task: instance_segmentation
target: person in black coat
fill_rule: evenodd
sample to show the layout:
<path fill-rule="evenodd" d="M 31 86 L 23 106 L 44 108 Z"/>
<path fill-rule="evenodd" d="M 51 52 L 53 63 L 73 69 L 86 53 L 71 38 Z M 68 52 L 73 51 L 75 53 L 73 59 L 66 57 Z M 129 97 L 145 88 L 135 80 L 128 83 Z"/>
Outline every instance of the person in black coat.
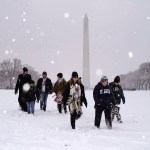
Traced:
<path fill-rule="evenodd" d="M 20 74 L 18 77 L 18 78 L 15 88 L 15 94 L 17 94 L 18 93 L 18 89 L 19 90 L 18 102 L 21 109 L 21 110 L 26 111 L 27 111 L 27 106 L 25 102 L 23 100 L 23 94 L 24 92 L 23 87 L 26 83 L 29 84 L 31 80 L 32 79 L 30 74 L 28 74 L 28 70 L 25 66 L 23 69 L 23 74 Z"/>
<path fill-rule="evenodd" d="M 34 112 L 35 100 L 38 99 L 39 99 L 37 93 L 36 92 L 35 83 L 32 79 L 30 82 L 30 89 L 27 91 L 23 93 L 23 101 L 26 102 L 27 106 L 27 110 L 28 114 L 32 113 L 34 116 Z"/>
<path fill-rule="evenodd" d="M 113 79 L 115 80 L 109 84 L 112 90 L 115 100 L 115 105 L 112 110 L 112 121 L 116 115 L 116 117 L 118 122 L 122 123 L 120 111 L 119 113 L 120 110 L 120 107 L 117 105 L 120 105 L 122 99 L 122 103 L 125 104 L 125 98 L 121 85 L 119 84 L 120 82 L 120 78 L 121 77 L 117 76 Z"/>
<path fill-rule="evenodd" d="M 51 81 L 47 76 L 47 72 L 44 71 L 42 74 L 43 77 L 38 80 L 37 82 L 36 89 L 39 95 L 40 99 L 40 109 L 46 111 L 47 102 L 48 94 L 51 94 L 52 92 L 52 90 L 53 86 Z"/>
<path fill-rule="evenodd" d="M 67 82 L 64 93 L 63 94 L 63 100 L 62 100 L 64 104 L 64 108 L 66 111 L 66 107 L 67 103 L 69 105 L 70 117 L 70 118 L 72 129 L 75 129 L 75 120 L 79 118 L 81 115 L 81 103 L 84 103 L 87 108 L 87 101 L 85 97 L 84 88 L 83 84 L 79 82 L 78 77 L 78 73 L 76 72 L 72 72 L 72 76 L 70 80 Z"/>
<path fill-rule="evenodd" d="M 95 125 L 98 129 L 100 126 L 100 125 L 102 113 L 104 111 L 105 116 L 105 120 L 107 127 L 111 129 L 112 128 L 111 111 L 112 105 L 114 104 L 114 100 L 112 92 L 108 84 L 108 78 L 105 76 L 104 75 L 101 79 L 101 80 L 95 87 L 93 92 L 93 96 L 95 103 Z"/>

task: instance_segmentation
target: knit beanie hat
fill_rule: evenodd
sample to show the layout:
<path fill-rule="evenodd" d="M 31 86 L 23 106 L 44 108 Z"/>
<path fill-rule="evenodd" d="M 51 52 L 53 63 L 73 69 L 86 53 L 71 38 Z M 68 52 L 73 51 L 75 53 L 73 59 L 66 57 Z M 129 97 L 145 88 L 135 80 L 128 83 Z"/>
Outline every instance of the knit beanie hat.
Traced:
<path fill-rule="evenodd" d="M 59 73 L 58 72 L 57 77 L 62 78 L 63 76 L 63 74 L 61 73 Z"/>
<path fill-rule="evenodd" d="M 103 83 L 104 82 L 108 82 L 108 78 L 105 76 L 102 77 L 100 82 Z"/>
<path fill-rule="evenodd" d="M 117 75 L 114 79 L 115 84 L 116 83 L 119 83 L 120 81 L 120 77 L 118 76 Z"/>
<path fill-rule="evenodd" d="M 72 72 L 72 78 L 76 78 L 77 77 L 78 79 L 78 73 L 76 72 Z"/>

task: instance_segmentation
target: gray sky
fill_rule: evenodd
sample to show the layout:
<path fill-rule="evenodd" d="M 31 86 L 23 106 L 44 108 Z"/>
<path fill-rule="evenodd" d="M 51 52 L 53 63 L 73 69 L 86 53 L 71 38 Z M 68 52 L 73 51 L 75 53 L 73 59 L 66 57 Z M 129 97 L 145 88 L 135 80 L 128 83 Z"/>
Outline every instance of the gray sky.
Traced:
<path fill-rule="evenodd" d="M 91 84 L 95 84 L 99 81 L 101 76 L 104 75 L 108 76 L 110 81 L 112 80 L 114 76 L 128 72 L 137 69 L 142 62 L 150 61 L 150 0 L 0 0 L 0 62 L 4 59 L 17 57 L 17 58 L 21 59 L 23 64 L 28 64 L 32 66 L 41 73 L 42 71 L 46 70 L 50 78 L 54 81 L 56 80 L 56 75 L 58 72 L 62 72 L 68 81 L 72 71 L 76 70 L 82 77 L 82 64 L 83 20 L 83 16 L 87 13 L 89 20 L 90 48 L 90 66 Z"/>

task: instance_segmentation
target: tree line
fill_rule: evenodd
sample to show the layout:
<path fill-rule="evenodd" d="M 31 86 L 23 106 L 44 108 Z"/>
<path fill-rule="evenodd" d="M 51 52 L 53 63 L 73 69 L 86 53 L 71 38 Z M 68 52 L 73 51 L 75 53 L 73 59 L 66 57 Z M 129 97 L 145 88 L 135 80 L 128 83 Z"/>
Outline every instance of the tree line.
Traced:
<path fill-rule="evenodd" d="M 132 72 L 130 72 L 124 75 L 120 75 L 121 79 L 121 82 L 123 89 L 130 90 L 150 90 L 150 62 L 146 62 L 146 63 L 141 64 L 138 69 Z"/>
<path fill-rule="evenodd" d="M 3 60 L 0 64 L 0 88 L 3 89 L 12 89 L 14 88 L 18 78 L 18 75 L 22 73 L 22 69 L 23 67 L 27 67 L 29 70 L 29 72 L 34 80 L 37 81 L 40 76 L 40 74 L 36 71 L 35 70 L 32 66 L 26 64 L 22 65 L 22 63 L 20 59 L 15 58 L 13 59 L 9 59 Z"/>

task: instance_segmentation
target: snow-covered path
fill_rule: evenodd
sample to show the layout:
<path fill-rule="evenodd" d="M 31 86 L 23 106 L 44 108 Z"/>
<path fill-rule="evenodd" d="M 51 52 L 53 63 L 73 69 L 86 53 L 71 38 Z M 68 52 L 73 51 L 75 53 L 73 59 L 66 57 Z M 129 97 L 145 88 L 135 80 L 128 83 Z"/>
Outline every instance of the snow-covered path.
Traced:
<path fill-rule="evenodd" d="M 150 91 L 125 91 L 126 100 L 126 104 L 121 106 L 121 112 L 122 116 L 123 124 L 120 124 L 115 121 L 113 123 L 113 129 L 111 130 L 107 129 L 105 123 L 103 115 L 100 129 L 96 129 L 93 124 L 94 124 L 94 102 L 92 96 L 92 90 L 86 91 L 86 96 L 88 100 L 88 108 L 83 107 L 83 115 L 76 123 L 76 130 L 72 130 L 70 124 L 70 114 L 58 114 L 56 108 L 56 104 L 53 100 L 51 95 L 49 95 L 48 102 L 48 107 L 46 112 L 41 111 L 38 104 L 36 102 L 35 111 L 36 116 L 30 115 L 19 110 L 18 107 L 17 97 L 12 90 L 0 90 L 1 103 L 0 104 L 0 150 L 78 150 L 143 150 L 150 150 Z"/>

